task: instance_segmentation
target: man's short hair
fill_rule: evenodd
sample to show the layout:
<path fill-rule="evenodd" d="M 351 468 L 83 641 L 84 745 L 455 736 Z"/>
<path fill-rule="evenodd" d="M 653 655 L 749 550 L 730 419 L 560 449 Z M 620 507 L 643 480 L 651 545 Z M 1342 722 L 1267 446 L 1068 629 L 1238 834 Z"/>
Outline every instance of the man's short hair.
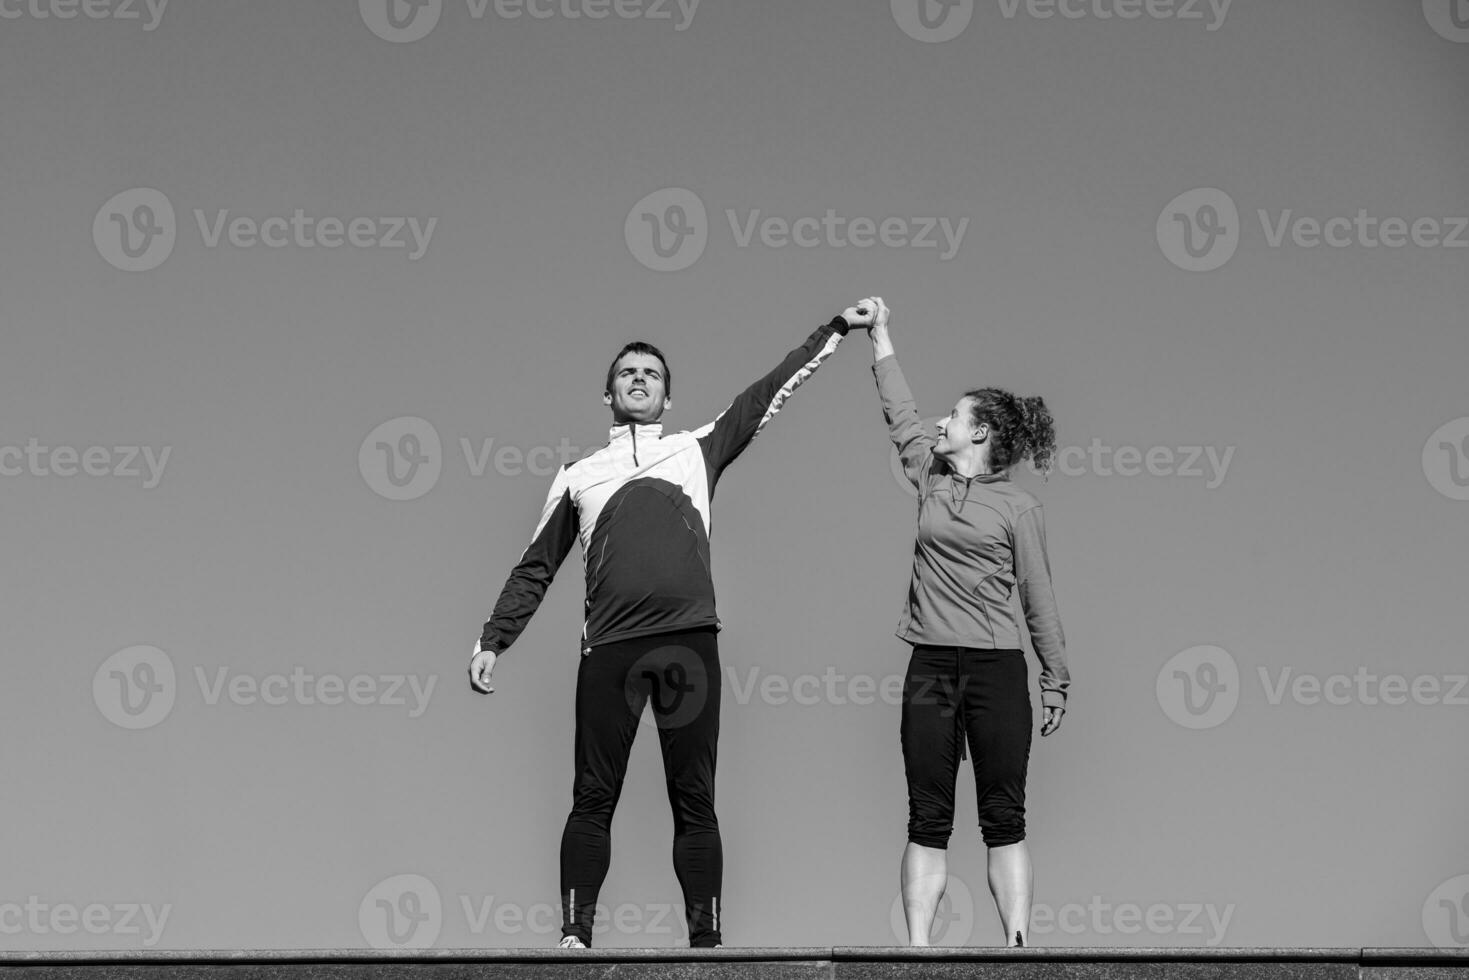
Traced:
<path fill-rule="evenodd" d="M 605 383 L 604 392 L 611 393 L 613 386 L 613 379 L 619 362 L 626 354 L 633 353 L 654 356 L 658 358 L 663 367 L 664 393 L 665 397 L 671 397 L 671 376 L 666 357 L 657 347 L 642 341 L 634 341 L 625 345 L 614 358 L 608 369 Z"/>

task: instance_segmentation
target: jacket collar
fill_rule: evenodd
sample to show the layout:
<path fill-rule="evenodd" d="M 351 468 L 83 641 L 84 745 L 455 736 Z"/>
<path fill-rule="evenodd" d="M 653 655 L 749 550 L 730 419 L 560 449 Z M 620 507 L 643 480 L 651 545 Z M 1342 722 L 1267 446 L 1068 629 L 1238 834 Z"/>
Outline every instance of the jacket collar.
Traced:
<path fill-rule="evenodd" d="M 978 474 L 972 477 L 963 477 L 942 457 L 938 457 L 943 467 L 943 473 L 955 484 L 967 484 L 976 483 L 988 484 L 1009 480 L 1009 468 L 986 474 Z"/>
<path fill-rule="evenodd" d="M 957 483 L 992 483 L 1009 480 L 1009 474 L 1007 470 L 1003 470 L 988 474 L 980 474 L 967 478 L 950 469 L 949 474 L 952 480 Z"/>
<path fill-rule="evenodd" d="M 968 478 L 958 475 L 952 468 L 948 468 L 949 485 L 951 504 L 957 504 L 961 507 L 966 503 L 973 485 L 977 483 L 982 484 L 993 484 L 1009 481 L 1009 473 L 1007 469 L 988 474 L 978 474 Z"/>
<path fill-rule="evenodd" d="M 661 422 L 642 423 L 628 422 L 613 425 L 609 431 L 609 445 L 616 445 L 644 439 L 656 440 L 662 438 L 663 427 Z"/>

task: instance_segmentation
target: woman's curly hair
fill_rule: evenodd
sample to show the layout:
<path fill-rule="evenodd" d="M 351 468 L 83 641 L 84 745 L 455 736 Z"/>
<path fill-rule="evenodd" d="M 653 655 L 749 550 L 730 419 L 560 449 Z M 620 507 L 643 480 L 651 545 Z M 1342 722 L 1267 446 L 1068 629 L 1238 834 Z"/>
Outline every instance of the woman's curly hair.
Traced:
<path fill-rule="evenodd" d="M 988 423 L 992 432 L 990 463 L 994 470 L 1001 471 L 1027 458 L 1031 459 L 1035 468 L 1047 477 L 1052 469 L 1055 444 L 1054 420 L 1042 397 L 1020 398 L 1005 390 L 996 388 L 983 388 L 966 392 L 964 396 L 971 399 L 971 426 Z"/>

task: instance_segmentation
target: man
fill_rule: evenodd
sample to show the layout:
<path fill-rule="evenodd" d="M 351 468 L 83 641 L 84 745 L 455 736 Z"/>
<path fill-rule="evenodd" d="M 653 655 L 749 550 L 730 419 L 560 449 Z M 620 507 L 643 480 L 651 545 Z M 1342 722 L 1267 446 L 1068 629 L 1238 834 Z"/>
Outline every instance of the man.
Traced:
<path fill-rule="evenodd" d="M 741 393 L 717 419 L 696 430 L 664 435 L 660 419 L 671 406 L 671 379 L 666 359 L 656 347 L 636 341 L 623 347 L 609 369 L 602 399 L 614 417 L 608 445 L 557 472 L 532 541 L 507 580 L 470 662 L 471 685 L 479 693 L 491 693 L 492 666 L 525 628 L 575 539 L 581 541 L 587 594 L 576 695 L 574 802 L 563 833 L 560 855 L 563 948 L 590 947 L 596 900 L 610 863 L 610 826 L 643 708 L 651 700 L 658 729 L 675 826 L 673 861 L 685 904 L 691 947 L 721 946 L 722 845 L 714 805 L 721 680 L 716 633 L 722 627 L 716 614 L 709 556 L 710 503 L 719 477 L 782 407 L 789 395 L 832 355 L 850 327 L 871 327 L 875 305 L 865 300 L 817 330 L 770 372 Z"/>

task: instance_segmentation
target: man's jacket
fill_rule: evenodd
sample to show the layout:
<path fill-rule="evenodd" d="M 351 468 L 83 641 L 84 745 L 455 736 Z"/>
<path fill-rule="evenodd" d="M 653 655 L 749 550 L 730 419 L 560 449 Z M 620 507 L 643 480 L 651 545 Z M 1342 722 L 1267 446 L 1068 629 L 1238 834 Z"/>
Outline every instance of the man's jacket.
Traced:
<path fill-rule="evenodd" d="M 482 634 L 482 647 L 503 653 L 523 631 L 575 540 L 580 540 L 586 583 L 585 616 L 581 645 L 584 655 L 600 644 L 711 625 L 720 628 L 710 570 L 710 505 L 719 477 L 780 410 L 788 397 L 834 353 L 847 328 L 841 317 L 816 330 L 775 369 L 744 390 L 713 422 L 691 431 L 663 434 L 661 424 L 625 423 L 612 427 L 608 444 L 557 472 L 531 543 L 508 578 Z"/>

